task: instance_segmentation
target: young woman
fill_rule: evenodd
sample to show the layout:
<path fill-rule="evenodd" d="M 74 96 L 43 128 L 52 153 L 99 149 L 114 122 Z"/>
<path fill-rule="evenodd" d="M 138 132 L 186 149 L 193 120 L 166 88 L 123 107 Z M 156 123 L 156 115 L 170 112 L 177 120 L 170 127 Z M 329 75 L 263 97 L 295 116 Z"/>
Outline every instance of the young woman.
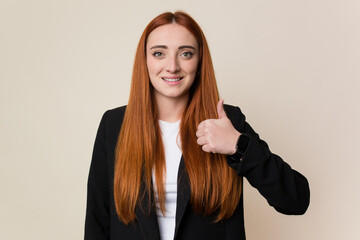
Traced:
<path fill-rule="evenodd" d="M 149 23 L 143 33 L 138 46 L 133 70 L 131 90 L 128 105 L 107 111 L 102 117 L 95 142 L 88 182 L 88 194 L 85 229 L 85 239 L 159 239 L 245 239 L 243 212 L 242 178 L 246 177 L 252 186 L 256 188 L 277 211 L 286 214 L 303 214 L 309 205 L 309 187 L 306 178 L 293 169 L 278 156 L 270 152 L 268 146 L 249 125 L 238 107 L 226 105 L 220 100 L 209 50 L 204 34 L 196 22 L 188 15 L 182 12 L 161 14 Z"/>

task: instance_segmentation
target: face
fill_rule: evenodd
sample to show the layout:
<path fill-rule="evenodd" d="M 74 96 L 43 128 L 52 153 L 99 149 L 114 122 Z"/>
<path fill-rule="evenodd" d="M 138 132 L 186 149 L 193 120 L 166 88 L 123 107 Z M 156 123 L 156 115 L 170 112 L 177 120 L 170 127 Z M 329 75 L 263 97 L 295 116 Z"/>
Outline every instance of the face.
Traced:
<path fill-rule="evenodd" d="M 154 88 L 156 101 L 179 100 L 187 100 L 190 87 L 193 83 L 196 75 L 199 61 L 199 47 L 196 39 L 186 28 L 178 24 L 172 24 L 174 23 L 161 26 L 152 31 L 148 36 L 146 48 L 146 56 L 148 71 L 151 83 Z"/>

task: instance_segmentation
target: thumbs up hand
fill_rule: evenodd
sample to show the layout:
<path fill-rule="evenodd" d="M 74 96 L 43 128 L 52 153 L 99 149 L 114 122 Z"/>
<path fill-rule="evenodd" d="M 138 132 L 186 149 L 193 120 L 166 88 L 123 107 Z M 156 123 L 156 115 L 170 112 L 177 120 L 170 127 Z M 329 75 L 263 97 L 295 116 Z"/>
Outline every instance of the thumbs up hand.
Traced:
<path fill-rule="evenodd" d="M 198 129 L 196 133 L 197 138 L 197 143 L 202 146 L 202 151 L 230 155 L 236 152 L 235 146 L 240 134 L 233 126 L 230 120 L 228 119 L 223 107 L 223 99 L 220 99 L 217 105 L 218 119 L 208 119 L 203 121 L 199 124 Z"/>

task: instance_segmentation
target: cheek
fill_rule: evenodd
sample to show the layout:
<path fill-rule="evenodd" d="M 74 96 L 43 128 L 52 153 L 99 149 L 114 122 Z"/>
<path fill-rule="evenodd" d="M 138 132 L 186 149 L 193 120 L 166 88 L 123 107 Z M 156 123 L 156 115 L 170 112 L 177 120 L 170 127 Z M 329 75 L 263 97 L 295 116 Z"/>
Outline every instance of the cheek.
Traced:
<path fill-rule="evenodd" d="M 158 62 L 153 60 L 150 58 L 148 59 L 147 60 L 147 66 L 149 74 L 150 75 L 155 75 L 157 74 L 161 71 L 161 67 Z"/>
<path fill-rule="evenodd" d="M 197 73 L 198 65 L 198 61 L 199 63 L 198 59 L 192 59 L 191 61 L 187 62 L 186 66 L 187 72 L 187 73 L 191 74 L 195 74 Z"/>

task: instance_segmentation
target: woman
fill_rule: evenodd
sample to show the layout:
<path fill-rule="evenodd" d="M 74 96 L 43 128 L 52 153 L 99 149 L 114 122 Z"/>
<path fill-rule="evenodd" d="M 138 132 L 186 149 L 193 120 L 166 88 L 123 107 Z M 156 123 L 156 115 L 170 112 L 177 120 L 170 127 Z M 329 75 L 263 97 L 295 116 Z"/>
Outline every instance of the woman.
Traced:
<path fill-rule="evenodd" d="M 309 205 L 309 187 L 306 178 L 294 170 L 278 156 L 271 153 L 267 145 L 249 125 L 238 107 L 223 104 L 219 97 L 209 50 L 203 33 L 195 21 L 183 12 L 161 14 L 149 23 L 143 33 L 138 46 L 134 65 L 130 97 L 128 105 L 108 111 L 103 115 L 95 142 L 88 182 L 88 194 L 85 231 L 85 239 L 245 239 L 243 211 L 242 177 L 246 177 L 252 186 L 256 188 L 277 211 L 286 214 L 303 214 Z"/>

